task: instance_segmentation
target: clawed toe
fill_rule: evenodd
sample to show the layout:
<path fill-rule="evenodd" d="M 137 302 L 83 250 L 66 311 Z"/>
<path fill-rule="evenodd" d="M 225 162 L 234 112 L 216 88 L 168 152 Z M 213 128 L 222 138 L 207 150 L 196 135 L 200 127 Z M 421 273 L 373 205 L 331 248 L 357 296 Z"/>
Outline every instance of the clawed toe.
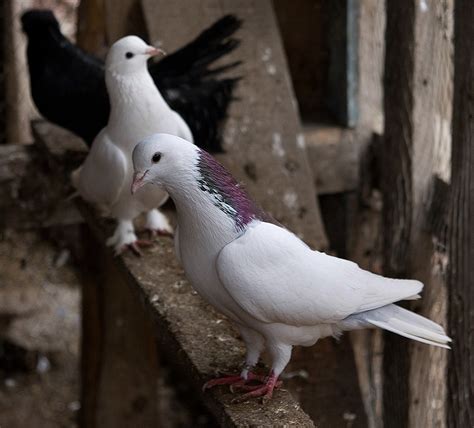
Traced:
<path fill-rule="evenodd" d="M 122 253 L 128 249 L 132 251 L 132 253 L 136 255 L 138 257 L 142 256 L 142 252 L 140 247 L 144 248 L 152 246 L 154 244 L 150 241 L 146 240 L 137 240 L 129 244 L 124 245 L 116 252 L 116 256 Z"/>
<path fill-rule="evenodd" d="M 146 229 L 150 238 L 150 239 L 154 239 L 159 236 L 173 238 L 174 236 L 174 234 L 168 230 L 164 229 L 148 229 L 150 228 Z"/>
<path fill-rule="evenodd" d="M 273 390 L 281 387 L 283 381 L 279 381 L 276 376 L 272 373 L 267 377 L 249 372 L 246 380 L 241 375 L 232 375 L 220 377 L 206 382 L 203 387 L 203 391 L 218 385 L 229 385 L 232 393 L 239 391 L 245 391 L 247 392 L 233 399 L 231 403 L 240 403 L 253 398 L 261 397 L 264 403 L 270 399 L 273 394 Z M 257 384 L 254 382 L 260 382 Z"/>
<path fill-rule="evenodd" d="M 230 386 L 230 390 L 232 393 L 239 392 L 248 391 L 246 392 L 253 391 L 254 391 L 262 387 L 262 384 L 264 384 L 264 380 L 257 379 L 261 383 L 255 384 L 248 384 L 254 380 L 243 380 L 240 382 L 235 383 Z M 274 389 L 279 389 L 282 385 L 282 381 L 277 381 L 274 387 Z M 261 376 L 259 376 L 260 378 L 265 379 L 265 377 Z"/>
<path fill-rule="evenodd" d="M 261 385 L 255 387 L 247 386 L 252 389 L 248 392 L 237 397 L 232 400 L 231 403 L 241 403 L 253 398 L 257 398 L 261 397 L 263 403 L 265 403 L 272 398 L 274 388 L 267 384 Z"/>
<path fill-rule="evenodd" d="M 230 375 L 228 376 L 224 376 L 213 379 L 210 380 L 203 385 L 202 390 L 204 391 L 218 385 L 231 385 L 235 383 L 238 383 L 245 380 L 239 375 Z"/>

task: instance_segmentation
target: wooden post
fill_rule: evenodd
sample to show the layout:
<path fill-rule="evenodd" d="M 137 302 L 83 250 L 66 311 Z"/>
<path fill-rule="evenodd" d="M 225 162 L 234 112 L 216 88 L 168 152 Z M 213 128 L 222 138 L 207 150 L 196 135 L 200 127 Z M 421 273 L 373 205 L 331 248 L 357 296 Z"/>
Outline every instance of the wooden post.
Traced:
<path fill-rule="evenodd" d="M 5 87 L 5 117 L 7 140 L 8 143 L 19 144 L 31 143 L 32 139 L 30 128 L 24 124 L 33 116 L 31 102 L 29 98 L 29 88 L 27 74 L 26 58 L 23 53 L 25 50 L 25 39 L 21 31 L 20 17 L 23 6 L 22 2 L 15 0 L 5 0 L 3 5 L 4 21 L 6 25 L 2 26 L 4 41 L 4 59 L 3 67 Z"/>
<path fill-rule="evenodd" d="M 152 427 L 158 420 L 158 351 L 153 324 L 145 311 L 140 301 L 130 288 L 126 280 L 114 262 L 112 254 L 94 235 L 85 224 L 82 231 L 84 249 L 83 272 L 82 318 L 83 324 L 81 363 L 82 373 L 81 398 L 82 407 L 81 418 L 81 427 L 87 428 L 102 427 Z"/>
<path fill-rule="evenodd" d="M 147 35 L 142 12 L 141 5 L 139 0 L 82 0 L 79 5 L 78 9 L 77 44 L 87 51 L 100 56 L 105 56 L 108 47 L 118 39 L 127 35 L 134 34 L 147 40 Z"/>
<path fill-rule="evenodd" d="M 434 231 L 429 228 L 430 209 L 436 177 L 446 177 L 450 172 L 445 170 L 443 160 L 449 147 L 449 135 L 442 131 L 451 120 L 451 48 L 449 22 L 453 2 L 446 0 L 442 2 L 387 2 L 386 52 L 385 67 L 385 135 L 383 167 L 384 177 L 384 244 L 385 274 L 396 277 L 415 277 L 424 283 L 423 299 L 409 307 L 438 322 L 445 324 L 445 295 L 444 266 L 437 264 L 437 258 L 443 258 L 442 251 L 434 247 Z M 413 426 L 443 426 L 445 418 L 446 383 L 445 379 L 446 351 L 408 341 L 386 333 L 384 351 L 384 422 L 386 427 Z"/>
<path fill-rule="evenodd" d="M 474 259 L 474 230 L 473 226 L 474 214 L 474 56 L 472 52 L 472 46 L 474 38 L 474 9 L 471 1 L 465 0 L 455 0 L 455 50 L 453 122 L 452 171 L 452 201 L 450 219 L 449 264 L 449 319 L 450 333 L 453 339 L 449 363 L 448 427 L 470 427 L 474 426 Z"/>
<path fill-rule="evenodd" d="M 76 38 L 78 46 L 79 46 L 86 51 L 97 55 L 101 55 L 105 54 L 107 46 L 105 23 L 105 9 L 104 0 L 84 0 L 79 3 L 77 18 L 77 34 Z"/>
<path fill-rule="evenodd" d="M 6 19 L 6 11 L 5 2 L 0 2 L 0 21 L 2 30 L 0 32 L 0 144 L 5 144 L 7 139 L 6 132 L 6 91 L 5 68 L 5 61 L 6 31 L 5 29 L 7 20 Z"/>
<path fill-rule="evenodd" d="M 385 139 L 384 144 L 384 182 L 383 186 L 384 208 L 384 271 L 386 275 L 398 277 L 406 275 L 410 237 L 412 202 L 412 191 L 411 162 L 413 126 L 412 120 L 413 100 L 414 49 L 415 4 L 413 0 L 398 2 L 387 1 L 385 73 L 384 80 Z M 383 415 L 385 428 L 408 426 L 409 389 L 408 384 L 409 360 L 408 348 L 405 340 L 394 335 L 386 334 L 384 348 L 384 387 L 383 394 L 384 400 Z"/>

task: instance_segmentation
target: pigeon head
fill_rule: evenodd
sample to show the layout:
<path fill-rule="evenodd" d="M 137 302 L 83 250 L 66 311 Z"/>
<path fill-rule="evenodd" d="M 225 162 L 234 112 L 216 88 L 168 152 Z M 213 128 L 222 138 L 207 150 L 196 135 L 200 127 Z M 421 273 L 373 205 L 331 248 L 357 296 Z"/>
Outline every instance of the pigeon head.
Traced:
<path fill-rule="evenodd" d="M 179 137 L 167 134 L 154 134 L 136 145 L 133 152 L 134 180 L 132 187 L 132 193 L 144 185 L 150 183 L 160 185 L 166 188 L 174 186 L 185 178 L 186 175 L 192 176 L 197 157 L 200 149 L 191 143 Z"/>
<path fill-rule="evenodd" d="M 270 220 L 269 216 L 265 213 L 253 202 L 245 191 L 229 172 L 211 155 L 189 142 L 181 138 L 166 134 L 155 134 L 141 142 L 136 146 L 133 152 L 134 177 L 131 190 L 133 194 L 142 186 L 150 183 L 163 186 L 173 198 L 179 193 L 186 198 L 202 198 L 210 201 L 216 207 L 234 221 L 236 229 L 242 229 L 254 219 L 261 219 Z"/>
<path fill-rule="evenodd" d="M 38 34 L 43 32 L 52 30 L 55 31 L 60 31 L 59 24 L 52 11 L 48 9 L 31 9 L 22 14 L 21 18 L 22 26 L 23 31 L 29 36 Z"/>
<path fill-rule="evenodd" d="M 140 38 L 136 36 L 127 36 L 115 42 L 110 48 L 106 58 L 106 69 L 120 75 L 125 75 L 146 69 L 147 60 L 151 57 L 159 54 L 164 55 L 164 51 L 155 47 L 148 45 Z"/>

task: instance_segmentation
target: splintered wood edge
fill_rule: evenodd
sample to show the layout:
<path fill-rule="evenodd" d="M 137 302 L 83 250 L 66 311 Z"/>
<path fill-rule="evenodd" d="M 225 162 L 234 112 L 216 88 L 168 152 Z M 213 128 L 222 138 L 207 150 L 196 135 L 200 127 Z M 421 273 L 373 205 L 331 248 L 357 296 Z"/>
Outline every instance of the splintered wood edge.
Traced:
<path fill-rule="evenodd" d="M 233 396 L 226 387 L 219 387 L 203 393 L 201 389 L 205 381 L 219 373 L 239 370 L 244 356 L 244 348 L 235 331 L 228 322 L 201 299 L 184 278 L 184 274 L 174 255 L 174 245 L 170 238 L 161 238 L 139 258 L 131 254 L 115 257 L 116 266 L 122 273 L 127 282 L 150 315 L 156 328 L 156 335 L 159 345 L 159 351 L 192 386 L 203 402 L 213 414 L 221 426 L 232 427 L 271 426 L 284 427 L 289 426 L 314 427 L 314 423 L 289 393 L 283 389 L 275 392 L 274 398 L 264 405 L 255 400 L 238 404 L 231 404 Z M 37 143 L 48 162 L 52 161 L 59 166 L 69 163 L 67 158 L 73 156 L 74 147 L 84 155 L 84 151 L 73 136 L 61 129 L 46 122 L 37 122 L 33 123 L 33 130 Z M 78 199 L 78 207 L 97 240 L 100 246 L 111 233 L 111 223 L 99 218 L 92 208 Z M 65 179 L 63 168 L 56 168 L 62 175 L 58 179 Z"/>

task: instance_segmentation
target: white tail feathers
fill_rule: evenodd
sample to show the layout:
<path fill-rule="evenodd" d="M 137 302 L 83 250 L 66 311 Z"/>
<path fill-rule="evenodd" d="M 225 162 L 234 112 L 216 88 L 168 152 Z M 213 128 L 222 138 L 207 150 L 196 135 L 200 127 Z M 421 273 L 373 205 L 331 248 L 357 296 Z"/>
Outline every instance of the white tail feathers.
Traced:
<path fill-rule="evenodd" d="M 430 320 L 415 313 L 393 304 L 392 304 L 373 310 L 358 314 L 358 318 L 378 327 L 398 334 L 405 337 L 424 343 L 449 349 L 451 348 L 447 345 L 451 340 L 446 334 L 444 330 L 441 326 Z"/>

